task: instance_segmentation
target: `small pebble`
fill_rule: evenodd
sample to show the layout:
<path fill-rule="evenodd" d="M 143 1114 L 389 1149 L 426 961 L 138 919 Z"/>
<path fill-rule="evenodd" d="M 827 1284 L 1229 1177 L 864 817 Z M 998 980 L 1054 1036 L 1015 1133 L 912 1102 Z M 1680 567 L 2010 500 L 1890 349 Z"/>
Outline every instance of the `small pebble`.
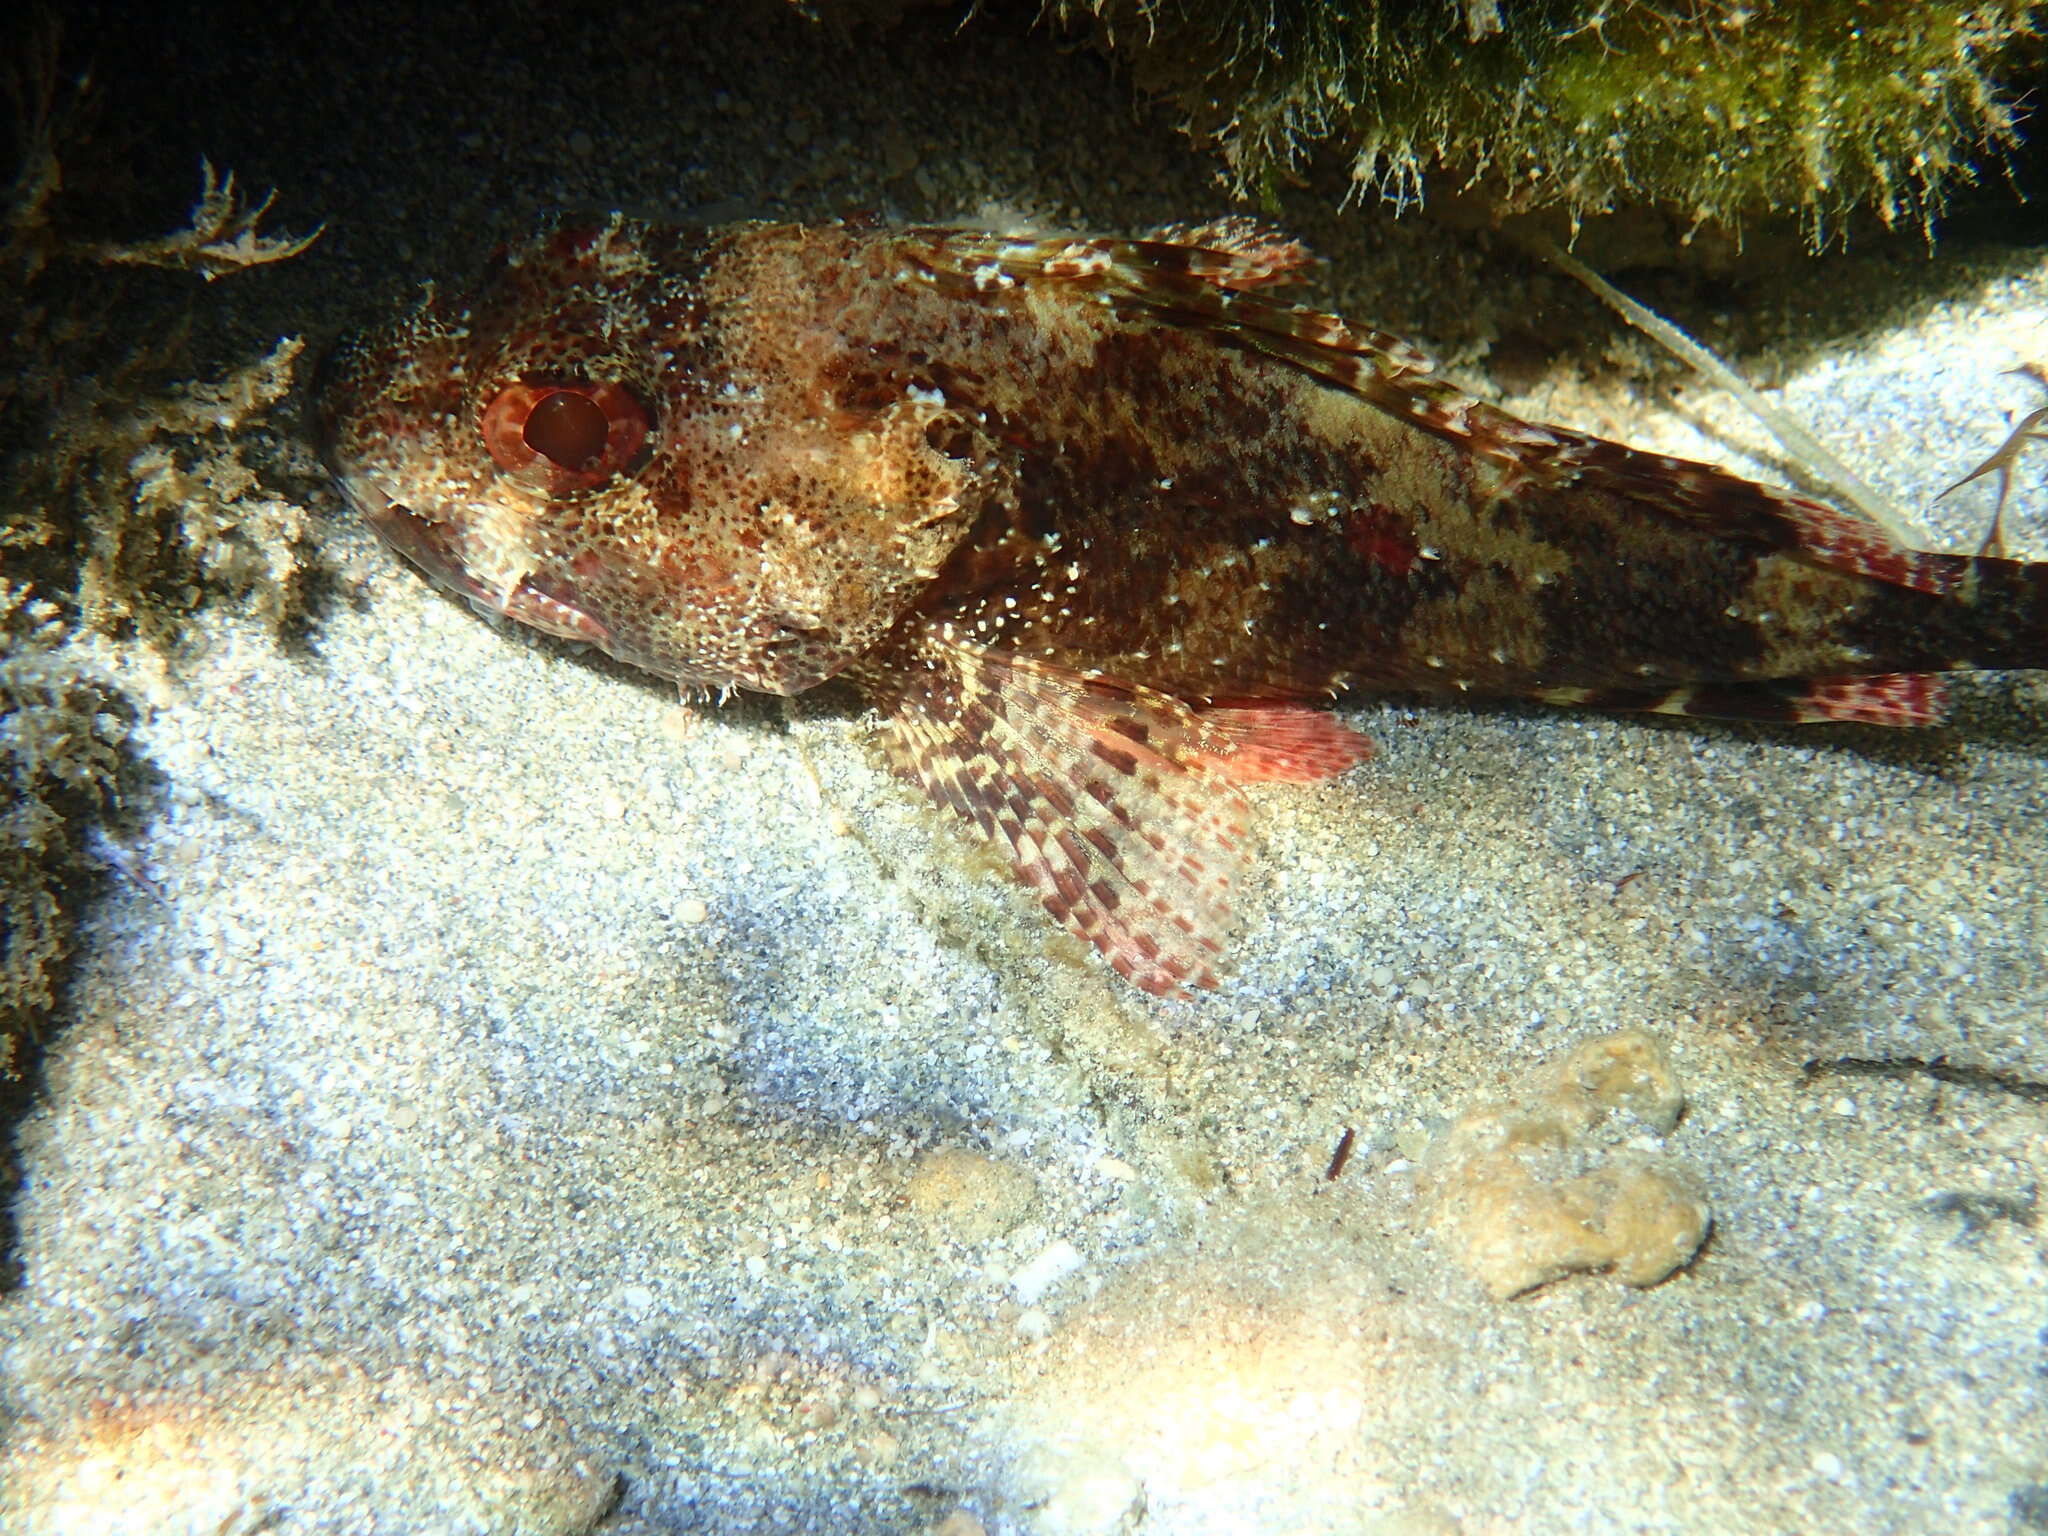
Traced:
<path fill-rule="evenodd" d="M 1054 1241 L 1012 1275 L 1011 1289 L 1027 1307 L 1033 1305 L 1055 1286 L 1081 1268 L 1085 1261 L 1071 1242 L 1063 1238 Z"/>

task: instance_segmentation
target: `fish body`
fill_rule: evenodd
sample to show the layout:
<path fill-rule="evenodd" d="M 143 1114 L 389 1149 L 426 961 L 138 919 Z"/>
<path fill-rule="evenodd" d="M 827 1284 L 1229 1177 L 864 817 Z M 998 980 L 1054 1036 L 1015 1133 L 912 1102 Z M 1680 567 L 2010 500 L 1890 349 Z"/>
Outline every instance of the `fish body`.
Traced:
<path fill-rule="evenodd" d="M 1246 853 L 1245 781 L 1323 779 L 1363 759 L 1368 744 L 1316 707 L 1350 689 L 1415 690 L 1745 718 L 1923 724 L 1940 719 L 1949 669 L 2048 666 L 2048 565 L 1912 551 L 1824 505 L 1714 469 L 1515 418 L 1451 388 L 1403 341 L 1269 297 L 1307 263 L 1299 246 L 1238 224 L 1135 240 L 1011 237 L 971 230 L 753 224 L 704 229 L 616 219 L 548 228 L 463 299 L 437 299 L 338 348 L 323 366 L 315 403 L 323 451 L 347 497 L 387 541 L 443 584 L 494 610 L 694 687 L 794 694 L 841 677 L 883 713 L 895 766 L 1000 845 L 1049 910 L 1148 992 L 1213 983 Z"/>

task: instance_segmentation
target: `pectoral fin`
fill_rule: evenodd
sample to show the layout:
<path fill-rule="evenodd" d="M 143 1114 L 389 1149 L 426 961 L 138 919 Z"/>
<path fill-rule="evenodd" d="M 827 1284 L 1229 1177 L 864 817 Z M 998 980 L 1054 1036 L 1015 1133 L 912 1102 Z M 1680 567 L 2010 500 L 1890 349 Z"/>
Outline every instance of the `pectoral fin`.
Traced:
<path fill-rule="evenodd" d="M 1098 949 L 1113 968 L 1149 994 L 1180 995 L 1188 986 L 1213 986 L 1246 862 L 1249 808 L 1214 760 L 1219 737 L 1204 736 L 1198 712 L 1171 697 L 933 636 L 923 641 L 890 717 L 887 748 L 898 769 L 1009 852 L 1016 875 L 1063 925 Z"/>

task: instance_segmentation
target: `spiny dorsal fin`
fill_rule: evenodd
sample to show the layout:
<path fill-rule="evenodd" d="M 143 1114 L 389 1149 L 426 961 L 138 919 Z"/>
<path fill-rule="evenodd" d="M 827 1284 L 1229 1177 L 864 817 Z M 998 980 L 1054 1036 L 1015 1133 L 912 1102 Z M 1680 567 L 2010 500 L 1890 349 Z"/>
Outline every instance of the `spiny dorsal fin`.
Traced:
<path fill-rule="evenodd" d="M 1239 291 L 1300 282 L 1317 261 L 1300 241 L 1245 215 L 1229 215 L 1201 224 L 1171 224 L 1154 229 L 1133 244 L 1140 247 L 1163 246 L 1198 249 L 1210 253 L 1226 253 L 1241 260 L 1239 268 L 1213 278 L 1219 285 Z"/>
<path fill-rule="evenodd" d="M 1098 949 L 1117 972 L 1154 995 L 1180 995 L 1186 986 L 1213 986 L 1245 864 L 1250 815 L 1241 794 L 1206 759 L 1195 710 L 1176 699 L 929 634 L 921 640 L 890 718 L 886 746 L 893 763 L 929 795 L 1008 849 L 1015 872 L 1057 920 Z"/>
<path fill-rule="evenodd" d="M 1010 238 L 976 231 L 920 231 L 930 242 L 915 253 L 932 281 L 985 293 L 993 283 L 1054 283 L 1095 297 L 1135 317 L 1207 332 L 1223 343 L 1268 355 L 1359 396 L 1399 419 L 1484 453 L 1498 435 L 1501 455 L 1523 466 L 1556 440 L 1434 377 L 1434 360 L 1402 338 L 1317 311 L 1245 297 L 1247 291 L 1273 281 L 1269 263 L 1237 249 L 1096 237 Z"/>
<path fill-rule="evenodd" d="M 1137 316 L 1210 334 L 1217 340 L 1285 363 L 1496 465 L 1502 473 L 1494 494 L 1505 497 L 1529 487 L 1621 496 L 1651 514 L 1721 538 L 1739 539 L 1889 584 L 1940 595 L 1953 594 L 1968 576 L 1966 558 L 1906 549 L 1867 521 L 1704 463 L 1655 454 L 1565 428 L 1522 421 L 1434 376 L 1434 362 L 1399 337 L 1316 311 L 1245 296 L 1269 280 L 1255 253 L 1165 242 L 1078 237 L 1029 240 L 946 230 L 922 254 L 932 279 L 985 287 L 992 271 L 1011 283 L 1060 282 Z"/>

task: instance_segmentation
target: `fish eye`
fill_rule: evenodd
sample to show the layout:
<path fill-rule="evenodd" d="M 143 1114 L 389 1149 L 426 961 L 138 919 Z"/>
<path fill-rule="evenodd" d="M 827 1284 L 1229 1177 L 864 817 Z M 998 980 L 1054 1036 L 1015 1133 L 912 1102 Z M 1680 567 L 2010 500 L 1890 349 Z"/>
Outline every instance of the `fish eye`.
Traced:
<path fill-rule="evenodd" d="M 501 389 L 485 408 L 479 423 L 489 454 L 501 470 L 537 483 L 552 494 L 592 488 L 643 460 L 650 424 L 649 413 L 634 394 L 616 381 L 556 379 L 522 379 Z"/>
<path fill-rule="evenodd" d="M 557 390 L 542 397 L 529 412 L 521 433 L 524 444 L 562 469 L 581 472 L 604 452 L 610 430 L 609 419 L 601 406 L 587 396 L 567 390 Z"/>

